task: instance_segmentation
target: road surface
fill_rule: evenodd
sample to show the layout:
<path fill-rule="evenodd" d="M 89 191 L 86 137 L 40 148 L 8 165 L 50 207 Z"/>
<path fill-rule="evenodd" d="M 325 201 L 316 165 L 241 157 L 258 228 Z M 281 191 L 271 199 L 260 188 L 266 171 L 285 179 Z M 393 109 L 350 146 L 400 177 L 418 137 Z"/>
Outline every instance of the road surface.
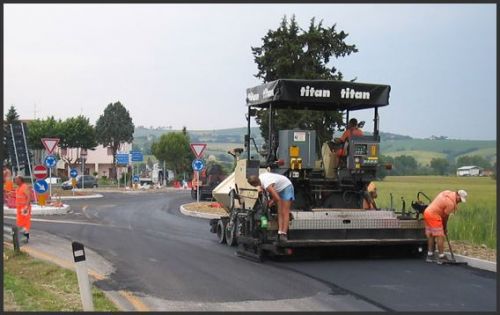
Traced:
<path fill-rule="evenodd" d="M 496 274 L 461 266 L 444 266 L 426 263 L 421 259 L 393 255 L 387 259 L 369 255 L 350 255 L 338 257 L 306 259 L 302 257 L 282 260 L 267 260 L 263 263 L 257 263 L 237 257 L 234 249 L 217 243 L 215 234 L 210 233 L 208 220 L 185 216 L 180 213 L 179 206 L 192 201 L 188 191 L 148 193 L 104 193 L 104 198 L 98 199 L 68 201 L 74 213 L 61 216 L 48 216 L 39 221 L 35 217 L 32 226 L 32 242 L 36 242 L 36 230 L 42 230 L 70 240 L 77 240 L 94 250 L 112 263 L 117 270 L 110 278 L 96 283 L 99 287 L 136 292 L 151 310 L 169 311 L 180 310 L 206 310 L 219 311 L 256 310 L 345 311 L 496 311 Z"/>

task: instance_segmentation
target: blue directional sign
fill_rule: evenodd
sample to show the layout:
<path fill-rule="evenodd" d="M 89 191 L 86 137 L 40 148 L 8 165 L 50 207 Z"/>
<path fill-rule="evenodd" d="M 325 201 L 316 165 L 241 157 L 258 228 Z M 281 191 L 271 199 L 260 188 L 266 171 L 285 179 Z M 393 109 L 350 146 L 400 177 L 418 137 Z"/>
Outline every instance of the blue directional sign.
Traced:
<path fill-rule="evenodd" d="M 134 175 L 132 179 L 134 183 L 138 183 L 140 181 L 140 177 L 138 175 Z"/>
<path fill-rule="evenodd" d="M 205 166 L 204 161 L 200 159 L 194 159 L 192 163 L 192 167 L 194 171 L 201 171 Z"/>
<path fill-rule="evenodd" d="M 57 162 L 56 157 L 53 155 L 48 155 L 47 157 L 46 155 L 45 161 L 44 159 L 45 164 L 48 168 L 52 168 L 56 166 Z"/>
<path fill-rule="evenodd" d="M 142 162 L 143 160 L 143 153 L 140 151 L 130 151 L 131 159 L 132 162 Z"/>
<path fill-rule="evenodd" d="M 129 163 L 129 154 L 125 153 L 120 153 L 116 154 L 116 161 L 117 165 L 128 165 Z"/>
<path fill-rule="evenodd" d="M 78 174 L 78 173 L 77 169 L 74 168 L 70 170 L 70 175 L 72 178 L 76 178 Z"/>
<path fill-rule="evenodd" d="M 42 194 L 47 192 L 49 188 L 48 185 L 48 183 L 44 180 L 37 180 L 34 184 L 34 188 L 37 193 Z"/>

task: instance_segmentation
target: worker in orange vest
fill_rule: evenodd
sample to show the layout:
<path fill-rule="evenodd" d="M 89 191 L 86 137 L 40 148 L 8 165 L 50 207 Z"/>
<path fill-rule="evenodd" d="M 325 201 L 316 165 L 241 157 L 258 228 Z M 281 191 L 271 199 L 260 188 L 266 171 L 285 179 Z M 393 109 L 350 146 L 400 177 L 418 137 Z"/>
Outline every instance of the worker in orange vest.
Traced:
<path fill-rule="evenodd" d="M 15 182 L 18 187 L 16 190 L 16 208 L 17 212 L 16 221 L 16 225 L 24 230 L 24 234 L 27 243 L 29 240 L 29 233 L 31 225 L 31 189 L 24 181 L 23 176 L 15 176 Z"/>

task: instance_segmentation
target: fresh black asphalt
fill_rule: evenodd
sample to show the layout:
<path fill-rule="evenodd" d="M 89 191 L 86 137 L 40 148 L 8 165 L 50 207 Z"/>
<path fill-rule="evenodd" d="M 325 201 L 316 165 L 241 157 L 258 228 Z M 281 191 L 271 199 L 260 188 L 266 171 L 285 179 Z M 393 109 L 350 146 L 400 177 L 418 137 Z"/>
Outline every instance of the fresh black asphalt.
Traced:
<path fill-rule="evenodd" d="M 359 309 L 365 304 L 373 305 L 374 309 L 393 311 L 496 311 L 496 274 L 461 266 L 442 266 L 427 263 L 418 258 L 392 256 L 388 258 L 363 255 L 354 257 L 321 257 L 272 260 L 257 263 L 237 257 L 234 249 L 217 243 L 215 235 L 209 232 L 208 220 L 184 216 L 179 211 L 179 205 L 192 201 L 188 193 L 180 191 L 136 194 L 104 193 L 104 198 L 98 199 L 68 201 L 74 213 L 62 216 L 45 217 L 56 220 L 67 220 L 98 223 L 103 225 L 81 225 L 41 222 L 33 222 L 33 237 L 37 228 L 68 239 L 82 242 L 99 253 L 115 265 L 116 271 L 110 278 L 97 285 L 139 292 L 162 299 L 206 303 L 221 302 L 266 301 L 303 298 L 323 294 L 334 296 L 354 296 L 360 304 Z"/>

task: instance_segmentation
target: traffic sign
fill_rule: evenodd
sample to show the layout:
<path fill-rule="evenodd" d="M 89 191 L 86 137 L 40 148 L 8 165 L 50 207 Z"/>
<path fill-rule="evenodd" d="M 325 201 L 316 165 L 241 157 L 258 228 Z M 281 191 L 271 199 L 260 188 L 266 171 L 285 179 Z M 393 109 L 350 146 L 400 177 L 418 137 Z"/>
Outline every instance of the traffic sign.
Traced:
<path fill-rule="evenodd" d="M 42 138 L 41 140 L 45 148 L 49 154 L 52 154 L 53 152 L 60 140 L 59 138 Z"/>
<path fill-rule="evenodd" d="M 116 164 L 119 165 L 128 165 L 129 163 L 129 154 L 125 153 L 117 153 L 116 156 Z"/>
<path fill-rule="evenodd" d="M 49 168 L 53 168 L 57 163 L 56 157 L 53 155 L 48 155 L 47 157 L 46 155 L 45 161 L 44 159 L 45 165 Z"/>
<path fill-rule="evenodd" d="M 191 143 L 190 146 L 196 158 L 199 159 L 202 155 L 207 145 L 208 144 L 195 143 Z"/>
<path fill-rule="evenodd" d="M 134 183 L 138 183 L 140 181 L 140 177 L 138 175 L 134 175 L 133 177 L 133 181 Z"/>
<path fill-rule="evenodd" d="M 47 169 L 44 165 L 36 165 L 33 170 L 33 174 L 36 179 L 42 180 L 46 178 L 47 178 L 48 174 Z"/>
<path fill-rule="evenodd" d="M 140 151 L 130 151 L 131 157 L 131 161 L 134 162 L 139 162 L 143 161 L 143 153 Z"/>
<path fill-rule="evenodd" d="M 200 159 L 194 159 L 192 163 L 192 167 L 194 171 L 201 171 L 205 166 L 204 161 Z"/>
<path fill-rule="evenodd" d="M 77 169 L 74 168 L 70 170 L 70 175 L 72 178 L 76 178 L 78 174 L 78 173 Z"/>
<path fill-rule="evenodd" d="M 41 179 L 43 180 L 37 180 L 34 184 L 35 191 L 40 194 L 43 194 L 47 192 L 48 190 L 48 184 L 45 180 Z"/>

